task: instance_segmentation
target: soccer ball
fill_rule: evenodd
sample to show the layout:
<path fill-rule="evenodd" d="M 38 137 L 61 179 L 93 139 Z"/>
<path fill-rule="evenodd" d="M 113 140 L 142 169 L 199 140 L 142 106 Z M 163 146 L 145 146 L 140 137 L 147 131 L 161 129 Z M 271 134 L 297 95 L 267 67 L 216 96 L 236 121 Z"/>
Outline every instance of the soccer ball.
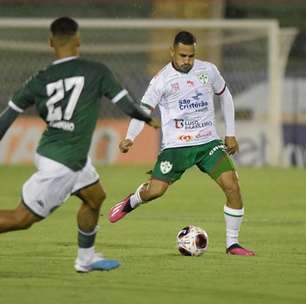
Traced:
<path fill-rule="evenodd" d="M 178 249 L 181 254 L 185 256 L 199 256 L 201 255 L 207 250 L 208 246 L 208 235 L 206 231 L 198 227 L 191 225 L 188 226 L 181 229 L 177 235 L 177 243 Z"/>

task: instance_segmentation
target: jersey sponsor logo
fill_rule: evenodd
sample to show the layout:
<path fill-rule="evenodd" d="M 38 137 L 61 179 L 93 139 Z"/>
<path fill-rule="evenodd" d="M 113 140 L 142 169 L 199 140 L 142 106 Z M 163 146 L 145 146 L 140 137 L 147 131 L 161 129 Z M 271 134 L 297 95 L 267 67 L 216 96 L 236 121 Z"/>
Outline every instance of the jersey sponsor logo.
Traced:
<path fill-rule="evenodd" d="M 194 87 L 194 81 L 190 80 L 187 80 L 187 86 L 190 87 Z"/>
<path fill-rule="evenodd" d="M 192 109 L 196 111 L 200 111 L 203 112 L 208 110 L 208 102 L 203 100 L 199 101 L 187 99 L 182 99 L 178 101 L 179 110 L 183 111 L 186 110 L 190 110 Z"/>
<path fill-rule="evenodd" d="M 175 124 L 175 128 L 180 129 L 184 127 L 184 120 L 182 119 L 174 119 Z"/>
<path fill-rule="evenodd" d="M 171 83 L 171 89 L 172 93 L 175 93 L 179 91 L 180 90 L 179 83 L 177 82 L 173 83 Z"/>
<path fill-rule="evenodd" d="M 204 130 L 202 130 L 194 137 L 199 140 L 202 139 L 207 138 L 212 135 L 212 131 L 208 130 L 210 131 Z"/>
<path fill-rule="evenodd" d="M 196 95 L 191 97 L 193 98 L 192 99 L 196 100 L 197 101 L 198 101 L 200 96 L 203 96 L 203 94 L 197 91 L 196 90 Z"/>
<path fill-rule="evenodd" d="M 204 121 L 204 122 L 197 120 L 189 120 L 179 119 L 175 119 L 175 128 L 180 129 L 184 128 L 186 130 L 198 129 L 207 127 L 213 125 L 212 121 Z"/>
<path fill-rule="evenodd" d="M 191 135 L 180 135 L 177 137 L 180 141 L 187 142 L 188 142 L 192 140 L 193 138 L 193 136 Z"/>
<path fill-rule="evenodd" d="M 208 80 L 208 75 L 204 73 L 202 73 L 198 75 L 198 78 L 200 82 L 204 85 L 205 85 L 207 84 L 209 79 Z"/>
<path fill-rule="evenodd" d="M 226 149 L 225 145 L 221 144 L 214 147 L 214 148 L 210 150 L 209 155 L 210 156 L 211 156 L 217 151 L 221 149 L 221 150 L 225 152 L 226 150 Z"/>
<path fill-rule="evenodd" d="M 162 161 L 160 164 L 160 169 L 162 174 L 166 174 L 170 172 L 172 170 L 173 166 L 173 164 L 171 162 L 167 161 Z"/>

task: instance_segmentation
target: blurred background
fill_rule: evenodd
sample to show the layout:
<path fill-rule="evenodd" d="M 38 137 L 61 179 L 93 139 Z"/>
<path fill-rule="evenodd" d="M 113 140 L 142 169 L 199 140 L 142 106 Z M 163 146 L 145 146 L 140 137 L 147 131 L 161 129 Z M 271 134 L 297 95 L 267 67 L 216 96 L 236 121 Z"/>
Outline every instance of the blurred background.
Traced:
<path fill-rule="evenodd" d="M 133 95 L 139 100 L 143 94 L 150 80 L 169 60 L 169 48 L 176 32 L 183 29 L 193 32 L 198 39 L 197 54 L 198 59 L 210 61 L 218 66 L 232 93 L 236 107 L 237 135 L 242 149 L 235 159 L 239 165 L 250 166 L 263 166 L 267 165 L 286 167 L 291 166 L 306 167 L 306 63 L 305 59 L 306 41 L 306 29 L 305 25 L 306 1 L 298 0 L 146 0 L 96 0 L 84 1 L 78 0 L 62 1 L 0 0 L 0 110 L 4 109 L 12 95 L 28 77 L 54 60 L 53 55 L 47 44 L 48 27 L 52 19 L 62 16 L 70 16 L 77 19 L 81 25 L 82 56 L 104 62 L 110 67 Z M 103 99 L 101 110 L 101 120 L 98 124 L 93 140 L 91 155 L 96 163 L 153 163 L 158 152 L 160 135 L 147 127 L 129 155 L 120 155 L 117 146 L 119 141 L 124 135 L 129 120 L 108 101 Z M 35 109 L 31 109 L 19 118 L 2 141 L 0 148 L 0 163 L 6 164 L 17 163 L 28 163 L 32 161 L 35 148 L 45 124 L 35 117 Z M 223 132 L 220 107 L 216 99 L 217 119 L 220 123 L 220 136 Z"/>

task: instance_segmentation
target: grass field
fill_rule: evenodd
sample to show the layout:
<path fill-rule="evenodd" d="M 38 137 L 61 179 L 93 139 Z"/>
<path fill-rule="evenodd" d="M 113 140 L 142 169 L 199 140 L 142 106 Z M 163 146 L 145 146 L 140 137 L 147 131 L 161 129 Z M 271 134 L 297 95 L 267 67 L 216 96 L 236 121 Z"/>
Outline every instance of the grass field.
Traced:
<path fill-rule="evenodd" d="M 101 218 L 101 229 L 97 239 L 96 248 L 103 251 L 106 256 L 120 260 L 122 265 L 119 269 L 104 273 L 76 274 L 72 268 L 76 250 L 76 233 L 75 216 L 79 203 L 75 198 L 69 199 L 66 204 L 46 220 L 32 227 L 31 230 L 0 235 L 0 303 L 32 304 L 77 303 L 104 304 L 131 303 L 135 304 L 178 303 L 245 303 L 249 304 L 258 303 L 306 303 L 306 170 L 258 169 L 240 168 L 241 185 L 246 209 L 246 214 L 240 237 L 241 243 L 256 251 L 257 257 L 238 257 L 225 255 L 223 210 L 224 198 L 222 193 L 210 179 L 195 170 L 189 171 L 181 180 L 174 184 L 164 197 L 148 205 L 141 207 L 122 221 L 115 224 L 108 223 L 105 217 Z M 132 191 L 145 177 L 145 167 L 109 167 L 101 168 L 102 180 L 108 195 L 102 210 L 106 215 L 110 207 L 121 198 Z M 184 257 L 179 255 L 176 248 L 175 239 L 177 231 L 187 224 L 194 224 L 202 227 L 208 232 L 210 240 L 208 252 L 200 257 Z M 0 208 L 13 208 L 18 200 L 22 184 L 35 169 L 31 167 L 2 167 L 0 169 L 1 190 L 0 195 Z"/>

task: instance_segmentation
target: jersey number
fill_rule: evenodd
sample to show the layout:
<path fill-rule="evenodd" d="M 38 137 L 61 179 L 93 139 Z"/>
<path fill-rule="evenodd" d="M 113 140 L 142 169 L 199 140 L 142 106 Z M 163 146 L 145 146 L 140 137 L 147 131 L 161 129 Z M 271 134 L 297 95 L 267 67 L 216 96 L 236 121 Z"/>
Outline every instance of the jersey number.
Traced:
<path fill-rule="evenodd" d="M 48 110 L 47 121 L 57 121 L 64 120 L 68 121 L 71 119 L 77 103 L 81 93 L 84 86 L 84 76 L 79 76 L 77 77 L 73 77 L 59 80 L 53 83 L 49 83 L 46 87 L 47 91 L 47 95 L 50 97 L 47 101 L 46 105 Z M 65 92 L 72 90 L 68 103 L 64 112 L 64 114 L 60 105 L 56 107 L 56 103 L 64 99 Z"/>

